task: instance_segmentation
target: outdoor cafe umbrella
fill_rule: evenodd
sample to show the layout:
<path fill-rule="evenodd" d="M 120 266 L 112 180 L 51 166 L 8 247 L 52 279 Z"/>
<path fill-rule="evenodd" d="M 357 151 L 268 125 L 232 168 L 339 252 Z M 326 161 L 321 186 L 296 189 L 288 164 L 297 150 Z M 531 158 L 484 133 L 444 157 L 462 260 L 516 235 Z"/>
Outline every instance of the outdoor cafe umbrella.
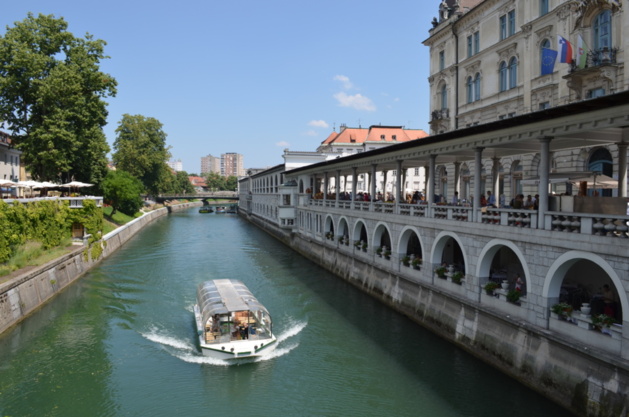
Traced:
<path fill-rule="evenodd" d="M 59 185 L 59 187 L 64 187 L 72 189 L 77 188 L 89 187 L 93 186 L 93 184 L 85 183 L 78 181 L 71 181 L 71 182 L 64 184 Z"/>
<path fill-rule="evenodd" d="M 26 181 L 19 181 L 17 184 L 18 187 L 27 188 L 31 189 L 30 190 L 30 194 L 32 197 L 32 192 L 33 188 L 41 188 L 41 183 L 33 180 L 28 180 Z"/>

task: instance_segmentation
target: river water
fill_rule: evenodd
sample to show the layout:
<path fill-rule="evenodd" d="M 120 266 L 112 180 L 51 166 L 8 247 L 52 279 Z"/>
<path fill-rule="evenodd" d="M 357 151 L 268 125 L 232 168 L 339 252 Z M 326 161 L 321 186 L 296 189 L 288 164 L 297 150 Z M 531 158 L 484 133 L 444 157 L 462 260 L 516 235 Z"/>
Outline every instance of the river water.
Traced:
<path fill-rule="evenodd" d="M 125 246 L 14 329 L 0 337 L 0 416 L 81 416 L 449 416 L 570 416 L 563 409 L 425 330 L 303 258 L 234 214 L 200 214 L 194 209 L 160 218 L 133 238 Z M 240 278 L 270 311 L 279 343 L 269 357 L 235 364 L 203 357 L 197 347 L 192 309 L 197 283 L 214 278 Z"/>

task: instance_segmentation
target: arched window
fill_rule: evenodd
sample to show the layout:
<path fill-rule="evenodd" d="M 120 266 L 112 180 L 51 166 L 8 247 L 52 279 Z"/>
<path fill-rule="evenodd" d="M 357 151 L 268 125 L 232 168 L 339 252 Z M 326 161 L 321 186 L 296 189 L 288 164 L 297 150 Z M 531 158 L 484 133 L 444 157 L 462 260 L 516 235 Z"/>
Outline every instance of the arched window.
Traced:
<path fill-rule="evenodd" d="M 499 77 L 499 81 L 500 85 L 499 86 L 500 91 L 505 91 L 507 90 L 507 86 L 508 70 L 507 65 L 505 61 L 500 62 Z"/>
<path fill-rule="evenodd" d="M 543 50 L 545 49 L 549 49 L 551 48 L 551 44 L 549 40 L 547 39 L 545 39 L 541 42 L 540 47 L 539 55 L 540 59 L 540 64 L 543 63 Z M 540 66 L 540 72 L 541 70 L 541 64 Z"/>
<path fill-rule="evenodd" d="M 606 10 L 601 13 L 597 15 L 593 22 L 593 38 L 594 49 L 597 50 L 604 48 L 611 48 L 611 10 Z"/>
<path fill-rule="evenodd" d="M 441 89 L 441 108 L 442 110 L 447 109 L 448 105 L 447 100 L 447 86 L 444 84 Z"/>
<path fill-rule="evenodd" d="M 480 100 L 480 92 L 481 80 L 480 73 L 477 73 L 474 80 L 474 100 Z"/>
<path fill-rule="evenodd" d="M 471 76 L 470 75 L 467 79 L 466 83 L 467 95 L 467 103 L 472 103 L 474 99 L 474 93 L 473 89 L 474 87 L 473 80 Z"/>
<path fill-rule="evenodd" d="M 509 63 L 509 88 L 511 89 L 517 87 L 517 66 L 518 62 L 516 57 L 512 57 Z"/>

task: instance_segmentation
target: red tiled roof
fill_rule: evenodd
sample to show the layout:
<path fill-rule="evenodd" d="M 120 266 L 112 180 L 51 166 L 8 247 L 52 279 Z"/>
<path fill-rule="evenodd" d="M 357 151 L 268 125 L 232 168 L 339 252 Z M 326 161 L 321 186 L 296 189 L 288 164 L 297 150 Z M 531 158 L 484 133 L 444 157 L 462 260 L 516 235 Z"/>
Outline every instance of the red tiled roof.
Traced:
<path fill-rule="evenodd" d="M 322 143 L 322 145 L 339 144 L 356 143 L 360 144 L 368 141 L 389 142 L 406 142 L 412 140 L 419 139 L 429 136 L 426 132 L 420 129 L 406 129 L 396 126 L 372 126 L 368 129 L 364 128 L 345 128 L 339 133 L 334 132 L 327 137 Z"/>
<path fill-rule="evenodd" d="M 205 181 L 205 178 L 197 176 L 188 176 L 188 178 L 191 184 L 196 187 L 206 187 L 207 185 Z"/>

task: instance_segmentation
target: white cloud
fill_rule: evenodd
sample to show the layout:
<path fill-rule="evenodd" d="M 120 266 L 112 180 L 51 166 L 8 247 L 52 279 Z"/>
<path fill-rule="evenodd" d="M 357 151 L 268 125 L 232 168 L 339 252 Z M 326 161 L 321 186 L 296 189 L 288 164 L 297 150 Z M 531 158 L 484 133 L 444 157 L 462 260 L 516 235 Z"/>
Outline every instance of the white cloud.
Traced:
<path fill-rule="evenodd" d="M 276 146 L 285 148 L 289 147 L 290 144 L 288 142 L 284 141 L 281 141 L 276 143 Z"/>
<path fill-rule="evenodd" d="M 360 95 L 362 94 L 349 95 L 344 92 L 339 92 L 333 96 L 338 102 L 341 107 L 349 107 L 358 110 L 375 111 L 376 107 L 372 101 L 372 100 L 367 97 Z"/>
<path fill-rule="evenodd" d="M 305 136 L 310 136 L 314 137 L 318 135 L 314 130 L 309 130 L 304 133 Z"/>
<path fill-rule="evenodd" d="M 323 128 L 327 128 L 329 127 L 328 123 L 323 120 L 313 120 L 308 123 L 309 126 Z"/>
<path fill-rule="evenodd" d="M 335 81 L 339 81 L 343 84 L 343 88 L 346 90 L 352 89 L 353 87 L 353 85 L 347 76 L 341 75 L 336 75 L 334 78 Z"/>

